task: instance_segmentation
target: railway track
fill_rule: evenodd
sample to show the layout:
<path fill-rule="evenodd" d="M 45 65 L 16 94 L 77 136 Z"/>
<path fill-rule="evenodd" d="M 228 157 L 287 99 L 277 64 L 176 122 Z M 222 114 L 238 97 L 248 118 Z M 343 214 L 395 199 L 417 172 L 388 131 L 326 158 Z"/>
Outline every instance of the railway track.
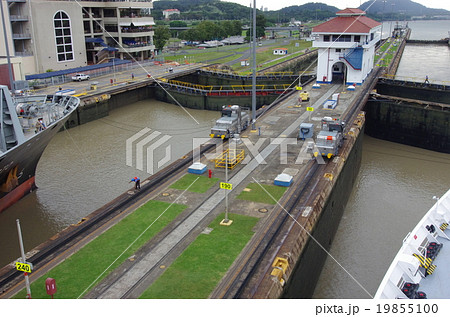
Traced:
<path fill-rule="evenodd" d="M 236 261 L 234 266 L 229 271 L 234 273 L 230 276 L 226 277 L 227 282 L 218 287 L 211 296 L 213 298 L 241 298 L 248 284 L 253 277 L 258 267 L 258 265 L 267 254 L 271 245 L 273 244 L 280 232 L 280 230 L 289 218 L 291 213 L 303 195 L 312 190 L 309 186 L 317 176 L 320 166 L 314 161 L 309 161 L 298 181 L 291 185 L 295 189 L 282 199 L 273 211 L 271 217 L 268 218 L 263 226 L 263 231 L 257 233 L 257 239 L 252 239 L 243 252 L 241 257 Z"/>
<path fill-rule="evenodd" d="M 177 224 L 172 224 L 165 228 L 161 238 L 156 241 L 152 241 L 148 246 L 143 248 L 135 258 L 130 262 L 125 263 L 116 271 L 125 272 L 131 272 L 133 269 L 140 272 L 140 276 L 132 282 L 132 285 L 127 285 L 128 289 L 121 293 L 120 298 L 137 298 L 150 284 L 148 280 L 153 278 L 162 272 L 159 267 L 162 263 L 166 263 L 168 258 L 176 258 L 196 235 L 194 231 L 198 230 L 199 224 L 206 224 L 213 213 L 215 208 L 214 208 L 188 231 L 183 233 L 183 237 L 179 241 L 172 245 L 170 245 L 170 249 L 166 250 L 162 257 L 157 258 L 158 253 L 158 248 L 161 242 L 166 246 L 171 243 L 161 241 L 171 235 L 180 235 L 177 231 L 180 227 L 184 228 L 190 226 L 185 223 L 185 220 L 194 215 L 204 204 L 208 205 L 208 200 L 219 192 L 219 188 L 214 192 L 204 201 L 198 203 L 197 207 L 192 210 L 189 214 L 184 215 L 182 219 L 178 219 Z M 113 293 L 117 294 L 116 284 L 123 284 L 123 274 L 111 275 L 89 293 L 85 298 L 110 298 Z M 259 111 L 257 115 L 268 114 L 276 107 Z M 152 258 L 151 265 L 144 257 Z M 292 97 L 293 94 L 289 94 L 282 100 Z M 236 171 L 236 175 L 242 168 L 242 166 Z M 220 192 L 220 201 L 223 197 Z M 150 255 L 152 251 L 155 256 Z M 147 261 L 146 265 L 141 264 Z"/>
<path fill-rule="evenodd" d="M 272 259 L 277 254 L 281 247 L 290 230 L 295 225 L 295 221 L 299 216 L 302 210 L 297 206 L 306 206 L 311 205 L 312 195 L 322 175 L 324 175 L 327 165 L 320 165 L 314 160 L 308 162 L 302 175 L 297 179 L 301 180 L 291 185 L 295 189 L 282 200 L 274 211 L 272 211 L 273 215 L 267 220 L 263 227 L 263 232 L 257 233 L 259 239 L 253 239 L 241 254 L 241 256 L 229 271 L 233 274 L 228 274 L 224 280 L 211 295 L 212 298 L 253 298 L 259 286 L 263 279 L 272 269 L 272 261 L 267 260 L 267 258 Z M 356 99 L 342 116 L 343 121 L 347 122 L 352 122 L 367 100 L 371 91 L 374 87 L 382 69 L 378 68 L 372 73 L 370 78 L 371 84 L 367 85 Z M 351 125 L 349 123 L 346 127 L 346 133 L 350 129 Z M 267 261 L 263 261 L 265 257 Z M 258 280 L 254 277 L 257 276 Z"/>
<path fill-rule="evenodd" d="M 39 274 L 39 270 L 61 254 L 73 247 L 85 237 L 106 224 L 120 214 L 124 210 L 130 207 L 138 201 L 151 194 L 160 186 L 170 182 L 175 179 L 177 174 L 184 170 L 188 164 L 192 162 L 194 151 L 192 151 L 171 164 L 156 174 L 143 181 L 141 186 L 141 190 L 131 195 L 128 193 L 124 193 L 109 203 L 95 211 L 88 216 L 84 218 L 77 224 L 69 227 L 63 231 L 37 247 L 32 251 L 33 255 L 26 259 L 28 262 L 33 263 L 35 275 Z M 16 270 L 13 266 L 8 265 L 0 270 L 0 298 L 4 297 L 15 285 L 22 282 L 22 273 Z M 257 118 L 270 112 L 273 107 L 293 94 L 293 92 L 286 94 L 278 99 L 277 102 L 263 109 L 259 109 L 256 114 Z M 200 151 L 200 155 L 212 150 L 215 145 L 211 141 L 201 146 Z"/>
<path fill-rule="evenodd" d="M 27 261 L 33 263 L 35 273 L 43 266 L 49 262 L 58 255 L 72 247 L 90 233 L 102 226 L 126 209 L 153 192 L 160 186 L 171 181 L 176 177 L 178 173 L 184 170 L 188 164 L 192 163 L 193 155 L 193 150 L 191 152 L 171 164 L 156 174 L 142 182 L 141 190 L 131 195 L 128 192 L 121 195 L 106 205 L 84 218 L 76 225 L 69 227 L 55 237 L 37 247 L 35 254 L 27 259 Z M 22 274 L 13 267 L 5 266 L 0 272 L 0 294 L 4 293 L 8 288 L 17 282 L 17 278 L 21 278 Z M 200 148 L 200 155 L 210 150 L 215 146 L 213 143 L 207 143 Z"/>

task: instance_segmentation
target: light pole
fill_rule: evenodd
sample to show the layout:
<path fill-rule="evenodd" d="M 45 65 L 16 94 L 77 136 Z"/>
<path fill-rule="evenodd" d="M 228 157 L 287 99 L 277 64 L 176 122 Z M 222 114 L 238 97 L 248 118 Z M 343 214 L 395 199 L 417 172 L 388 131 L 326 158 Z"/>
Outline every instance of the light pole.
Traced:
<path fill-rule="evenodd" d="M 21 230 L 19 219 L 16 219 L 17 228 L 18 232 L 20 249 L 21 253 L 22 261 L 22 263 L 26 263 L 26 259 L 24 249 Z M 28 274 L 27 272 L 24 272 L 26 288 L 27 292 L 27 299 L 31 299 L 31 292 Z"/>
<path fill-rule="evenodd" d="M 382 19 L 381 26 L 381 32 L 380 41 L 382 40 L 383 32 L 383 28 L 384 12 L 386 0 L 383 0 L 383 6 L 382 17 L 381 21 Z"/>
<path fill-rule="evenodd" d="M 253 44 L 252 48 L 253 60 L 253 67 L 252 86 L 252 130 L 256 130 L 255 124 L 256 118 L 256 0 L 254 0 L 253 3 Z"/>
<path fill-rule="evenodd" d="M 115 68 L 115 51 L 113 51 L 113 81 L 114 85 L 116 83 Z"/>
<path fill-rule="evenodd" d="M 226 205 L 225 214 L 225 218 L 224 222 L 227 223 L 228 223 L 229 219 L 228 218 L 228 189 L 225 189 L 225 201 Z M 228 152 L 227 151 L 226 157 L 225 174 L 225 182 L 228 183 L 228 166 L 229 152 Z M 228 150 L 229 151 L 229 148 Z"/>
<path fill-rule="evenodd" d="M 224 189 L 225 191 L 225 217 L 220 223 L 220 225 L 225 226 L 230 226 L 233 222 L 233 220 L 228 219 L 228 208 L 229 210 L 228 203 L 228 191 L 232 189 L 232 185 L 228 183 L 228 176 L 229 158 L 229 154 L 230 148 L 228 147 L 226 151 L 225 158 L 225 183 L 220 183 L 220 188 Z"/>
<path fill-rule="evenodd" d="M 390 26 L 389 37 L 390 37 L 392 36 L 391 31 L 392 25 L 393 9 L 395 4 L 393 2 L 391 5 L 391 17 Z"/>

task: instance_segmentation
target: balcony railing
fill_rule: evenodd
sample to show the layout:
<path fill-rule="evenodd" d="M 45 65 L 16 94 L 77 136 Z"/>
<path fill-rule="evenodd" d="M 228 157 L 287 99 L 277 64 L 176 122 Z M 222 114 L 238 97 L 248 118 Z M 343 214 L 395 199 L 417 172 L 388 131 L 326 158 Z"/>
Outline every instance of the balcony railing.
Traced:
<path fill-rule="evenodd" d="M 32 56 L 33 54 L 33 52 L 31 51 L 26 51 L 20 52 L 16 51 L 15 54 L 15 56 L 21 56 L 23 57 L 28 56 Z"/>
<path fill-rule="evenodd" d="M 31 34 L 27 33 L 14 33 L 13 36 L 13 40 L 27 39 L 31 39 Z"/>
<path fill-rule="evenodd" d="M 121 27 L 121 32 L 124 33 L 136 33 L 145 32 L 149 32 L 153 31 L 153 28 L 151 27 L 141 27 L 135 28 L 123 27 L 122 29 Z"/>
<path fill-rule="evenodd" d="M 102 18 L 101 15 L 92 13 L 93 14 L 91 14 L 84 12 L 83 13 L 83 18 L 86 19 L 92 18 L 95 19 L 100 19 Z"/>
<path fill-rule="evenodd" d="M 10 18 L 11 22 L 22 21 L 28 21 L 28 16 L 18 15 L 10 15 Z"/>

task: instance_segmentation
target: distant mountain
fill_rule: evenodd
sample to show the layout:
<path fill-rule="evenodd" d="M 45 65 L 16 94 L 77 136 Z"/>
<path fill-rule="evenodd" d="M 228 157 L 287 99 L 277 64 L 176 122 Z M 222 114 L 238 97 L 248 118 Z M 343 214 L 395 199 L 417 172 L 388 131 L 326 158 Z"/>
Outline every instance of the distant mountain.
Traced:
<path fill-rule="evenodd" d="M 250 13 L 250 8 L 235 3 L 225 2 L 218 0 L 178 0 L 176 1 L 164 0 L 154 1 L 153 4 L 152 16 L 156 19 L 162 19 L 163 17 L 162 11 L 168 9 L 179 9 L 180 15 L 176 19 L 185 20 L 240 20 L 249 19 Z"/>
<path fill-rule="evenodd" d="M 152 16 L 157 20 L 163 19 L 162 11 L 168 9 L 179 9 L 180 15 L 172 18 L 183 20 L 242 20 L 249 21 L 251 7 L 244 6 L 234 3 L 217 0 L 161 0 L 153 2 Z M 285 23 L 293 19 L 301 21 L 314 20 L 324 20 L 335 16 L 338 8 L 321 3 L 309 3 L 299 6 L 290 6 L 277 11 L 263 11 L 257 10 L 259 14 L 264 14 L 269 23 Z"/>
<path fill-rule="evenodd" d="M 320 20 L 320 21 L 325 20 L 331 17 L 335 17 L 335 13 L 340 10 L 337 7 L 331 6 L 321 3 L 308 3 L 298 6 L 291 6 L 281 9 L 277 11 L 272 11 L 264 12 L 267 19 L 272 22 L 279 22 L 284 23 L 288 22 L 292 19 L 299 21 Z"/>
<path fill-rule="evenodd" d="M 161 0 L 153 2 L 154 7 L 152 11 L 152 16 L 157 20 L 162 20 L 163 16 L 162 11 L 168 9 L 178 9 L 181 15 L 171 16 L 171 19 L 184 20 L 234 20 L 249 21 L 251 8 L 239 4 L 217 0 Z M 371 0 L 363 3 L 359 8 L 366 11 L 367 8 L 367 15 L 377 20 L 398 19 L 408 19 L 413 16 L 425 16 L 450 15 L 450 11 L 442 9 L 431 9 L 410 0 L 387 0 L 384 2 L 381 0 L 375 1 Z M 257 10 L 259 14 L 263 14 L 269 24 L 278 23 L 286 23 L 293 19 L 299 21 L 304 21 L 317 20 L 322 21 L 335 16 L 339 8 L 321 3 L 311 3 L 313 2 L 298 6 L 291 6 L 275 11 L 263 11 Z"/>
<path fill-rule="evenodd" d="M 362 4 L 359 8 L 362 10 L 366 11 L 369 16 L 383 17 L 385 20 L 390 17 L 395 18 L 418 16 L 427 16 L 446 15 L 450 15 L 450 11 L 442 9 L 438 9 L 428 8 L 425 6 L 410 0 L 386 0 L 385 2 L 381 1 L 376 1 L 375 3 L 372 1 L 368 1 Z"/>

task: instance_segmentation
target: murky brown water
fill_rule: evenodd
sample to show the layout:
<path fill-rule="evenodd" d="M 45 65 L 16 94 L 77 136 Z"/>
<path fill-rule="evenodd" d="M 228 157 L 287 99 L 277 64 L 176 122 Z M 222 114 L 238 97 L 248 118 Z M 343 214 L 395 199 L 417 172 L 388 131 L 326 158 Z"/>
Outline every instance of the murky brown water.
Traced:
<path fill-rule="evenodd" d="M 443 195 L 450 187 L 450 155 L 375 139 L 365 135 L 361 168 L 355 186 L 350 197 L 330 251 L 337 263 L 328 256 L 313 298 L 371 298 L 353 279 L 357 280 L 370 294 L 374 295 L 386 271 L 401 245 L 404 238 L 435 202 L 431 197 Z M 343 268 L 352 275 L 347 274 Z"/>
<path fill-rule="evenodd" d="M 313 296 L 315 298 L 341 299 L 346 298 L 370 298 L 369 294 L 374 295 L 388 267 L 398 251 L 405 236 L 417 223 L 435 202 L 431 197 L 443 195 L 450 187 L 450 155 L 379 140 L 365 136 L 361 169 L 357 181 L 345 210 L 330 252 L 336 259 L 338 263 L 328 257 Z M 443 45 L 411 45 L 407 44 L 396 75 L 402 79 L 421 82 L 427 74 L 432 81 L 444 82 L 450 86 L 450 47 Z M 408 24 L 412 29 L 412 39 L 426 39 L 437 40 L 446 36 L 450 21 L 415 21 Z M 364 291 L 355 280 L 364 287 Z M 344 267 L 352 276 L 346 273 Z"/>
<path fill-rule="evenodd" d="M 166 135 L 172 136 L 164 146 L 156 150 L 155 158 L 159 161 L 164 155 L 166 146 L 171 144 L 171 162 L 192 150 L 192 137 L 209 137 L 209 132 L 213 122 L 220 114 L 219 112 L 185 109 L 198 121 L 198 125 L 181 107 L 152 100 L 148 100 L 129 105 L 112 111 L 109 116 L 57 134 L 47 147 L 38 165 L 36 179 L 38 190 L 30 194 L 0 215 L 0 267 L 19 257 L 19 248 L 16 225 L 16 219 L 20 219 L 26 251 L 30 250 L 71 224 L 76 223 L 82 218 L 132 187 L 129 181 L 131 177 L 138 176 L 142 179 L 148 178 L 147 165 L 143 164 L 144 172 L 136 169 L 136 153 L 133 151 L 133 166 L 126 166 L 126 140 L 145 127 L 150 128 L 148 135 L 155 131 L 162 133 L 155 141 Z"/>

